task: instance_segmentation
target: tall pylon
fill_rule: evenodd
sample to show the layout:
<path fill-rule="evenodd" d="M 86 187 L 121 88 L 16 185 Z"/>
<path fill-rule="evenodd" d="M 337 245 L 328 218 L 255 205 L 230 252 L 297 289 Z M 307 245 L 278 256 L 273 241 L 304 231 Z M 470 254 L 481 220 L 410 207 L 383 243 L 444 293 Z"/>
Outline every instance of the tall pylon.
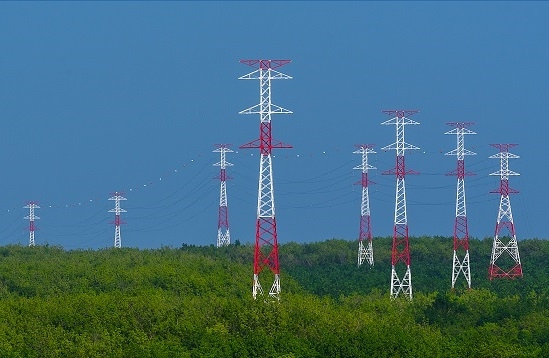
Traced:
<path fill-rule="evenodd" d="M 361 210 L 359 234 L 358 261 L 359 268 L 365 260 L 372 267 L 374 263 L 372 237 L 370 218 L 369 192 L 368 187 L 371 182 L 369 181 L 368 174 L 369 169 L 377 169 L 377 168 L 368 164 L 368 154 L 372 154 L 376 153 L 372 148 L 375 146 L 371 144 L 358 144 L 354 146 L 359 149 L 353 152 L 356 154 L 361 154 L 362 158 L 362 162 L 360 166 L 356 166 L 352 169 L 357 169 L 362 171 L 361 180 L 355 184 L 360 184 L 362 188 L 361 205 Z"/>
<path fill-rule="evenodd" d="M 254 256 L 254 269 L 252 293 L 255 300 L 258 295 L 263 295 L 263 290 L 259 280 L 259 274 L 266 266 L 275 277 L 269 293 L 269 297 L 279 300 L 280 296 L 280 274 L 278 250 L 277 227 L 275 213 L 274 193 L 272 163 L 272 148 L 292 148 L 291 146 L 275 140 L 271 137 L 271 114 L 291 114 L 291 111 L 273 104 L 271 100 L 271 80 L 280 79 L 291 79 L 292 77 L 274 70 L 291 62 L 290 60 L 241 60 L 240 62 L 257 69 L 256 70 L 238 78 L 244 80 L 259 80 L 260 103 L 238 113 L 243 114 L 260 114 L 260 135 L 258 139 L 243 145 L 239 148 L 260 148 L 259 180 L 257 214 Z"/>
<path fill-rule="evenodd" d="M 513 171 L 509 170 L 508 161 L 511 158 L 519 158 L 519 156 L 509 152 L 510 148 L 517 146 L 517 144 L 492 144 L 490 145 L 498 149 L 500 153 L 490 156 L 490 158 L 500 158 L 500 170 L 489 175 L 496 175 L 500 177 L 500 184 L 499 188 L 490 192 L 500 194 L 500 201 L 489 269 L 489 279 L 500 278 L 514 278 L 523 276 L 518 246 L 509 195 L 520 192 L 509 187 L 509 177 L 521 175 Z M 506 265 L 511 267 L 502 268 L 496 263 L 503 253 L 507 253 L 512 261 Z M 507 244 L 504 244 L 502 240 L 507 240 Z"/>
<path fill-rule="evenodd" d="M 477 134 L 467 128 L 475 124 L 471 122 L 448 122 L 447 125 L 453 127 L 453 129 L 444 133 L 449 134 L 456 135 L 457 139 L 457 148 L 444 154 L 457 156 L 457 169 L 446 174 L 447 175 L 453 175 L 457 176 L 457 190 L 454 229 L 453 252 L 453 262 L 451 288 L 455 289 L 455 283 L 462 272 L 469 288 L 471 288 L 471 279 L 469 251 L 469 237 L 466 208 L 465 181 L 465 176 L 475 175 L 473 173 L 465 171 L 465 165 L 464 156 L 477 154 L 464 148 L 464 136 L 467 134 Z"/>
<path fill-rule="evenodd" d="M 35 227 L 34 220 L 39 219 L 41 218 L 37 216 L 36 216 L 34 212 L 34 210 L 40 208 L 40 206 L 38 206 L 36 202 L 32 201 L 31 201 L 23 208 L 28 208 L 29 210 L 29 215 L 23 218 L 29 220 L 29 247 L 31 247 L 35 246 L 35 237 L 34 233 L 35 231 Z"/>
<path fill-rule="evenodd" d="M 227 246 L 231 243 L 228 216 L 228 207 L 226 187 L 226 180 L 233 179 L 226 175 L 226 167 L 234 165 L 226 161 L 226 153 L 233 152 L 229 147 L 229 144 L 215 144 L 216 148 L 213 152 L 220 152 L 220 161 L 212 165 L 220 167 L 220 174 L 216 179 L 220 179 L 220 196 L 218 218 L 217 247 Z"/>
<path fill-rule="evenodd" d="M 395 168 L 382 173 L 383 175 L 396 175 L 396 191 L 395 208 L 394 225 L 392 249 L 392 266 L 390 295 L 392 299 L 397 298 L 400 292 L 407 296 L 411 300 L 413 296 L 412 291 L 412 279 L 410 267 L 411 262 L 410 257 L 410 249 L 408 233 L 408 226 L 406 204 L 405 175 L 410 174 L 418 174 L 417 172 L 405 169 L 405 150 L 414 150 L 419 148 L 405 142 L 404 137 L 404 133 L 405 125 L 416 125 L 420 123 L 405 117 L 416 114 L 418 110 L 384 110 L 383 113 L 390 115 L 395 117 L 382 123 L 384 125 L 396 125 L 396 142 L 381 149 L 384 150 L 396 150 L 396 163 Z M 404 264 L 406 268 L 404 275 L 400 280 L 397 271 L 397 266 L 399 263 Z"/>
<path fill-rule="evenodd" d="M 111 222 L 115 225 L 114 248 L 121 248 L 121 235 L 120 226 L 126 222 L 121 221 L 120 216 L 121 212 L 128 212 L 120 207 L 120 200 L 128 200 L 123 197 L 123 193 L 115 192 L 112 197 L 107 200 L 115 200 L 115 208 L 108 211 L 115 213 L 115 218 L 114 222 Z"/>

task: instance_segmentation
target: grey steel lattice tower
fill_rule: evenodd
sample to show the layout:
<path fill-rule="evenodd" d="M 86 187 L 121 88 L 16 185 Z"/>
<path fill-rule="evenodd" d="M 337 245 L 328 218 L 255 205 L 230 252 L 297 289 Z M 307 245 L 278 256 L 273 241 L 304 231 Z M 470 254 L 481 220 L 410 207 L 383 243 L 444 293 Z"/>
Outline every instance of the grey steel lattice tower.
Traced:
<path fill-rule="evenodd" d="M 360 184 L 362 188 L 361 205 L 361 210 L 359 234 L 358 261 L 358 266 L 362 265 L 364 261 L 368 262 L 370 266 L 374 265 L 372 237 L 370 218 L 369 194 L 368 187 L 370 183 L 368 176 L 368 169 L 376 169 L 376 168 L 368 164 L 368 153 L 376 153 L 373 149 L 373 144 L 362 144 L 354 146 L 360 149 L 353 152 L 353 153 L 362 155 L 362 164 L 353 168 L 363 171 L 362 172 L 361 180 L 355 184 Z"/>

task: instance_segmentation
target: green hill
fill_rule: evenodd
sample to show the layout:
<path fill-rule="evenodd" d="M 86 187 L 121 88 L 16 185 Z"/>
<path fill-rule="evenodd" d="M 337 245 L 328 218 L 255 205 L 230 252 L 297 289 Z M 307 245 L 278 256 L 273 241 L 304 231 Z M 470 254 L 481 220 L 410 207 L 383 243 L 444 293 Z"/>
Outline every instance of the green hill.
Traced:
<path fill-rule="evenodd" d="M 223 248 L 188 246 L 152 250 L 116 249 L 67 251 L 57 247 L 32 247 L 10 246 L 0 247 L 0 357 L 464 357 L 549 357 L 549 310 L 548 275 L 545 257 L 549 254 L 549 240 L 524 240 L 519 243 L 525 278 L 513 280 L 487 280 L 487 268 L 490 257 L 491 239 L 471 241 L 471 270 L 473 274 L 473 290 L 465 290 L 463 279 L 455 292 L 450 290 L 452 239 L 440 237 L 411 238 L 414 297 L 412 303 L 404 299 L 389 300 L 389 287 L 391 238 L 374 238 L 374 268 L 356 266 L 357 245 L 356 241 L 334 240 L 304 244 L 287 243 L 280 246 L 282 292 L 280 302 L 253 301 L 251 294 L 253 245 L 236 245 Z M 267 288 L 271 282 L 266 278 L 262 283 Z"/>

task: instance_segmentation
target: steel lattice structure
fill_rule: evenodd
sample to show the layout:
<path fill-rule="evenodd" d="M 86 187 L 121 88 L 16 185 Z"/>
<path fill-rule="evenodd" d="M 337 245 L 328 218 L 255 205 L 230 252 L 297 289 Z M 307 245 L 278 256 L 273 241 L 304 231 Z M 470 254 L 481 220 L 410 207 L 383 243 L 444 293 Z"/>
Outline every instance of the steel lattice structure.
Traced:
<path fill-rule="evenodd" d="M 275 216 L 275 211 L 272 164 L 272 157 L 271 153 L 273 148 L 291 148 L 291 146 L 272 139 L 271 114 L 289 114 L 293 112 L 273 104 L 271 100 L 271 80 L 282 79 L 291 79 L 292 77 L 274 70 L 291 62 L 290 60 L 241 60 L 240 62 L 257 69 L 256 70 L 238 78 L 244 80 L 259 80 L 260 98 L 259 104 L 239 112 L 241 114 L 260 114 L 260 135 L 258 139 L 243 145 L 239 148 L 260 148 L 259 180 L 257 214 L 254 255 L 254 271 L 252 292 L 254 299 L 259 295 L 263 295 L 263 290 L 259 281 L 259 274 L 266 266 L 274 276 L 274 281 L 269 292 L 269 297 L 279 300 L 280 290 L 280 275 L 278 249 L 277 228 Z"/>
<path fill-rule="evenodd" d="M 405 176 L 408 174 L 419 174 L 411 170 L 407 171 L 405 165 L 405 151 L 419 148 L 405 142 L 404 137 L 404 131 L 405 125 L 416 125 L 420 123 L 405 117 L 413 115 L 419 111 L 416 110 L 385 110 L 384 113 L 395 117 L 382 123 L 384 125 L 396 125 L 396 142 L 381 149 L 384 150 L 396 150 L 396 164 L 394 169 L 383 172 L 384 175 L 396 175 L 396 192 L 392 256 L 391 288 L 390 293 L 392 299 L 397 298 L 400 292 L 412 299 L 412 280 L 410 266 L 410 252 L 406 204 Z M 398 263 L 406 265 L 404 276 L 400 279 L 397 273 L 397 267 Z"/>
<path fill-rule="evenodd" d="M 475 123 L 469 122 L 447 122 L 453 129 L 443 134 L 449 134 L 456 135 L 457 141 L 457 148 L 444 155 L 453 155 L 457 156 L 457 166 L 456 170 L 450 172 L 445 175 L 453 175 L 457 176 L 456 204 L 454 228 L 452 280 L 452 289 L 455 289 L 455 283 L 462 272 L 467 282 L 468 288 L 471 288 L 471 277 L 469 260 L 469 237 L 466 208 L 465 181 L 465 176 L 474 175 L 473 173 L 465 171 L 465 165 L 464 156 L 477 154 L 464 148 L 464 136 L 467 134 L 477 134 L 467 128 Z M 459 259 L 461 254 L 464 259 Z"/>
<path fill-rule="evenodd" d="M 368 185 L 373 182 L 370 182 L 368 176 L 368 169 L 378 169 L 368 164 L 368 154 L 376 153 L 372 148 L 375 146 L 371 144 L 362 144 L 354 146 L 360 149 L 353 152 L 353 153 L 362 155 L 362 164 L 353 168 L 363 171 L 362 172 L 361 180 L 355 184 L 360 184 L 362 188 L 361 205 L 361 210 L 359 234 L 358 261 L 358 266 L 362 265 L 364 261 L 368 262 L 370 266 L 374 265 L 373 251 L 372 236 L 370 218 L 370 211 Z M 363 244 L 365 240 L 367 244 Z"/>
<path fill-rule="evenodd" d="M 121 212 L 126 212 L 126 210 L 122 209 L 120 205 L 120 200 L 128 200 L 123 197 L 123 193 L 115 192 L 112 197 L 107 200 L 115 200 L 115 208 L 108 211 L 115 213 L 115 218 L 114 222 L 111 222 L 115 225 L 114 248 L 121 248 L 121 235 L 120 228 L 121 224 L 125 224 L 125 222 L 121 221 L 120 216 Z"/>
<path fill-rule="evenodd" d="M 500 170 L 490 174 L 500 176 L 500 184 L 499 188 L 490 192 L 500 194 L 500 201 L 489 269 L 489 279 L 498 278 L 509 278 L 522 277 L 523 275 L 518 246 L 511 208 L 510 194 L 518 193 L 518 191 L 509 187 L 509 176 L 518 176 L 519 174 L 508 169 L 508 159 L 520 157 L 509 152 L 510 148 L 517 146 L 517 144 L 492 144 L 490 145 L 498 149 L 500 153 L 490 156 L 490 158 L 500 158 Z M 497 261 L 503 253 L 507 253 L 513 262 L 512 267 L 503 269 L 497 265 Z M 506 245 L 502 241 L 504 237 L 510 237 Z M 508 236 L 502 235 L 503 234 L 508 234 Z"/>
<path fill-rule="evenodd" d="M 30 247 L 35 246 L 35 237 L 34 233 L 35 231 L 35 227 L 34 220 L 39 219 L 41 218 L 37 216 L 36 216 L 34 212 L 34 210 L 39 208 L 41 207 L 36 204 L 36 202 L 31 201 L 23 208 L 28 208 L 29 210 L 29 215 L 23 218 L 29 220 L 29 245 Z"/>
<path fill-rule="evenodd" d="M 220 152 L 220 161 L 212 166 L 220 166 L 220 174 L 216 179 L 220 179 L 220 196 L 218 218 L 217 247 L 227 246 L 231 243 L 228 216 L 228 210 L 226 186 L 226 180 L 233 179 L 226 175 L 226 167 L 234 165 L 226 161 L 226 153 L 233 152 L 229 147 L 229 144 L 217 144 L 216 148 L 213 152 Z"/>

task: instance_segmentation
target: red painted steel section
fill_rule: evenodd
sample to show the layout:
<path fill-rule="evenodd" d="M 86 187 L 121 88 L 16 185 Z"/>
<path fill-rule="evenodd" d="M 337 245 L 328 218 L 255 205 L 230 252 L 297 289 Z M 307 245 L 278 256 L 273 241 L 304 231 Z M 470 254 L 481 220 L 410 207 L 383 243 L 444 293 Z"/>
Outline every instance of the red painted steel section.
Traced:
<path fill-rule="evenodd" d="M 384 110 L 381 112 L 389 115 L 393 115 L 398 118 L 409 117 L 419 112 L 418 110 Z"/>
<path fill-rule="evenodd" d="M 258 60 L 254 59 L 254 60 L 249 59 L 247 60 L 240 60 L 239 62 L 250 66 L 254 68 L 263 69 L 261 70 L 275 69 L 283 66 L 291 62 L 291 60 Z"/>
<path fill-rule="evenodd" d="M 229 228 L 228 215 L 228 207 L 226 206 L 219 206 L 218 219 L 218 229 L 227 229 Z"/>
<path fill-rule="evenodd" d="M 370 216 L 368 215 L 362 215 L 360 219 L 360 224 L 359 241 L 367 240 L 369 243 L 372 239 L 371 229 L 370 222 Z"/>
<path fill-rule="evenodd" d="M 469 250 L 469 240 L 467 220 L 467 216 L 456 216 L 455 220 L 454 231 L 454 251 L 458 250 L 461 246 L 464 250 Z"/>
<path fill-rule="evenodd" d="M 392 250 L 392 265 L 395 265 L 399 262 L 401 262 L 408 266 L 411 262 L 410 255 L 409 239 L 408 234 L 408 224 L 395 224 L 394 229 L 393 241 Z"/>
<path fill-rule="evenodd" d="M 254 274 L 259 274 L 266 266 L 275 274 L 280 274 L 279 266 L 278 245 L 277 238 L 276 219 L 274 218 L 261 217 L 257 219 L 256 228 L 256 235 L 254 255 Z"/>

